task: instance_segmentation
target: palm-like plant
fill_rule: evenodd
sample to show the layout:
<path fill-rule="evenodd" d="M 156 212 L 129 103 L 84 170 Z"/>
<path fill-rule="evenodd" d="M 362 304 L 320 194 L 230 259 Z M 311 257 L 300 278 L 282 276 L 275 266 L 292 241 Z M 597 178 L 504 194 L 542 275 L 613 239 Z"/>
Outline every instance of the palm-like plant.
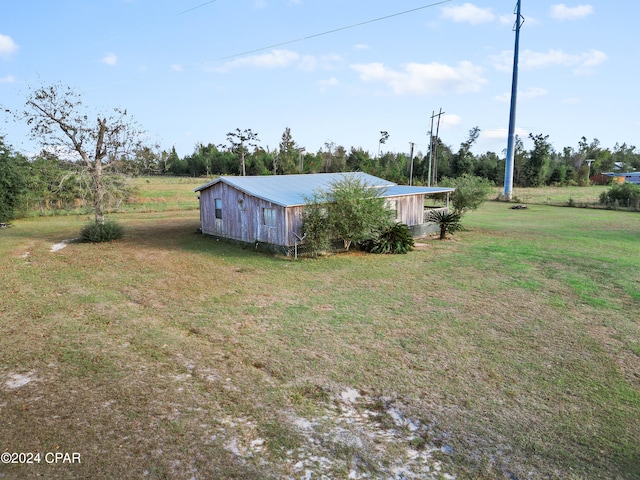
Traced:
<path fill-rule="evenodd" d="M 465 229 L 461 223 L 462 213 L 456 211 L 434 210 L 429 213 L 428 220 L 438 224 L 440 229 L 440 235 L 439 239 L 442 240 L 446 238 L 446 234 L 448 233 L 452 235 L 456 232 Z"/>
<path fill-rule="evenodd" d="M 361 248 L 372 253 L 387 254 L 405 254 L 409 252 L 414 245 L 414 240 L 408 226 L 402 223 L 396 223 L 389 227 L 380 234 L 378 238 L 370 239 L 361 244 Z"/>

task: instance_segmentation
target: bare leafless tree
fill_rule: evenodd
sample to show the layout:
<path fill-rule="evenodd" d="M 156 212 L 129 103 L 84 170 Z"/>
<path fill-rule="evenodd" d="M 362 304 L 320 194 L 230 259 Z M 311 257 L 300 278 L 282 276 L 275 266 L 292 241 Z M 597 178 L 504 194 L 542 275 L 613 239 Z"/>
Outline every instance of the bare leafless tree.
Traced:
<path fill-rule="evenodd" d="M 40 142 L 45 149 L 54 151 L 59 155 L 68 155 L 81 163 L 91 180 L 96 223 L 105 224 L 105 186 L 103 180 L 103 174 L 113 167 L 117 160 L 132 153 L 141 146 L 143 132 L 132 119 L 128 118 L 126 109 L 114 108 L 109 115 L 95 114 L 95 118 L 89 114 L 78 93 L 68 86 L 58 84 L 32 89 L 27 99 L 25 110 L 16 114 L 17 118 L 30 125 L 32 138 Z"/>

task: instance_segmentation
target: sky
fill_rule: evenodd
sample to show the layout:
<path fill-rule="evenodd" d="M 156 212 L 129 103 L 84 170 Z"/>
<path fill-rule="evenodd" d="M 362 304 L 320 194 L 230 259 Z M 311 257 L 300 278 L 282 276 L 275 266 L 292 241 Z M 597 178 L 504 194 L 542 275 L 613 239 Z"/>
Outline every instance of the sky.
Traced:
<path fill-rule="evenodd" d="M 475 125 L 482 131 L 473 151 L 503 154 L 506 149 L 512 76 L 516 0 L 459 1 L 397 0 L 29 0 L 5 3 L 0 20 L 0 128 L 0 135 L 18 151 L 29 155 L 40 150 L 25 125 L 14 121 L 4 110 L 22 110 L 30 88 L 58 83 L 72 87 L 94 113 L 124 107 L 147 132 L 149 142 L 169 151 L 174 146 L 180 156 L 190 155 L 199 143 L 225 144 L 227 131 L 250 129 L 258 134 L 262 148 L 276 149 L 287 126 L 298 145 L 314 152 L 330 144 L 361 148 L 375 154 L 380 146 L 383 151 L 407 152 L 412 141 L 418 151 L 426 152 L 433 113 L 443 112 L 439 129 L 440 139 L 456 151 Z M 640 145 L 639 34 L 640 2 L 592 0 L 564 3 L 542 0 L 522 0 L 523 23 L 521 30 L 516 132 L 523 138 L 543 133 L 559 152 L 566 146 L 577 148 L 580 138 L 598 139 L 603 147 L 613 148 L 616 143 Z M 379 144 L 381 130 L 390 134 L 384 146 Z"/>

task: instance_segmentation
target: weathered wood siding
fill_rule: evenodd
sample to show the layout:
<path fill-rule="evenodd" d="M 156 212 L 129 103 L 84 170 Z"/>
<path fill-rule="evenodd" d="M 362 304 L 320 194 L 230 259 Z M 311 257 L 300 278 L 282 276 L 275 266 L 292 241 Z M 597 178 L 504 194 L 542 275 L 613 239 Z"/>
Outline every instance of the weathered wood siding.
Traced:
<path fill-rule="evenodd" d="M 247 194 L 228 185 L 222 181 L 200 192 L 200 204 L 201 226 L 203 233 L 251 243 L 257 241 L 277 245 L 290 245 L 294 242 L 288 242 L 286 227 L 286 220 L 285 208 L 273 203 Z M 273 209 L 275 213 L 275 226 L 264 225 L 263 208 Z M 221 219 L 215 219 L 215 198 L 222 199 Z"/>
<path fill-rule="evenodd" d="M 396 222 L 404 223 L 410 226 L 422 224 L 423 222 L 424 194 L 418 194 L 416 195 L 410 195 L 389 197 L 387 202 L 396 202 L 395 205 L 397 212 Z"/>
<path fill-rule="evenodd" d="M 286 213 L 287 243 L 284 245 L 291 246 L 295 245 L 296 239 L 294 233 L 301 237 L 303 236 L 302 227 L 302 220 L 303 216 L 304 206 L 295 206 L 286 208 Z"/>

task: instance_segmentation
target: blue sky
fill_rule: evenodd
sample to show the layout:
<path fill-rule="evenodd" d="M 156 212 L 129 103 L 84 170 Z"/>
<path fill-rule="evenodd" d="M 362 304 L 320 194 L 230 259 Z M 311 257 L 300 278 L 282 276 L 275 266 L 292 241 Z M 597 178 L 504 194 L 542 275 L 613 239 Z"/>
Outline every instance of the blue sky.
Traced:
<path fill-rule="evenodd" d="M 77 90 L 91 109 L 102 110 L 124 106 L 164 150 L 175 146 L 180 156 L 191 153 L 197 143 L 224 143 L 227 131 L 249 128 L 258 133 L 263 147 L 277 148 L 284 128 L 290 127 L 295 141 L 314 152 L 327 142 L 377 151 L 380 130 L 390 132 L 384 150 L 406 152 L 411 141 L 425 152 L 432 111 L 443 110 L 440 138 L 456 150 L 474 125 L 482 130 L 475 152 L 494 151 L 500 154 L 506 147 L 514 38 L 515 0 L 431 3 L 427 0 L 101 0 L 32 0 L 5 5 L 0 22 L 0 104 L 9 109 L 20 109 L 30 86 L 60 82 Z M 524 138 L 530 133 L 547 135 L 556 149 L 577 145 L 581 137 L 598 138 L 603 146 L 612 148 L 616 142 L 640 145 L 640 101 L 637 93 L 640 2 L 522 0 L 523 24 L 521 38 L 517 132 Z M 17 150 L 28 153 L 38 150 L 28 138 L 26 126 L 0 121 L 0 132 Z M 388 18 L 324 35 L 315 35 L 387 16 Z"/>

